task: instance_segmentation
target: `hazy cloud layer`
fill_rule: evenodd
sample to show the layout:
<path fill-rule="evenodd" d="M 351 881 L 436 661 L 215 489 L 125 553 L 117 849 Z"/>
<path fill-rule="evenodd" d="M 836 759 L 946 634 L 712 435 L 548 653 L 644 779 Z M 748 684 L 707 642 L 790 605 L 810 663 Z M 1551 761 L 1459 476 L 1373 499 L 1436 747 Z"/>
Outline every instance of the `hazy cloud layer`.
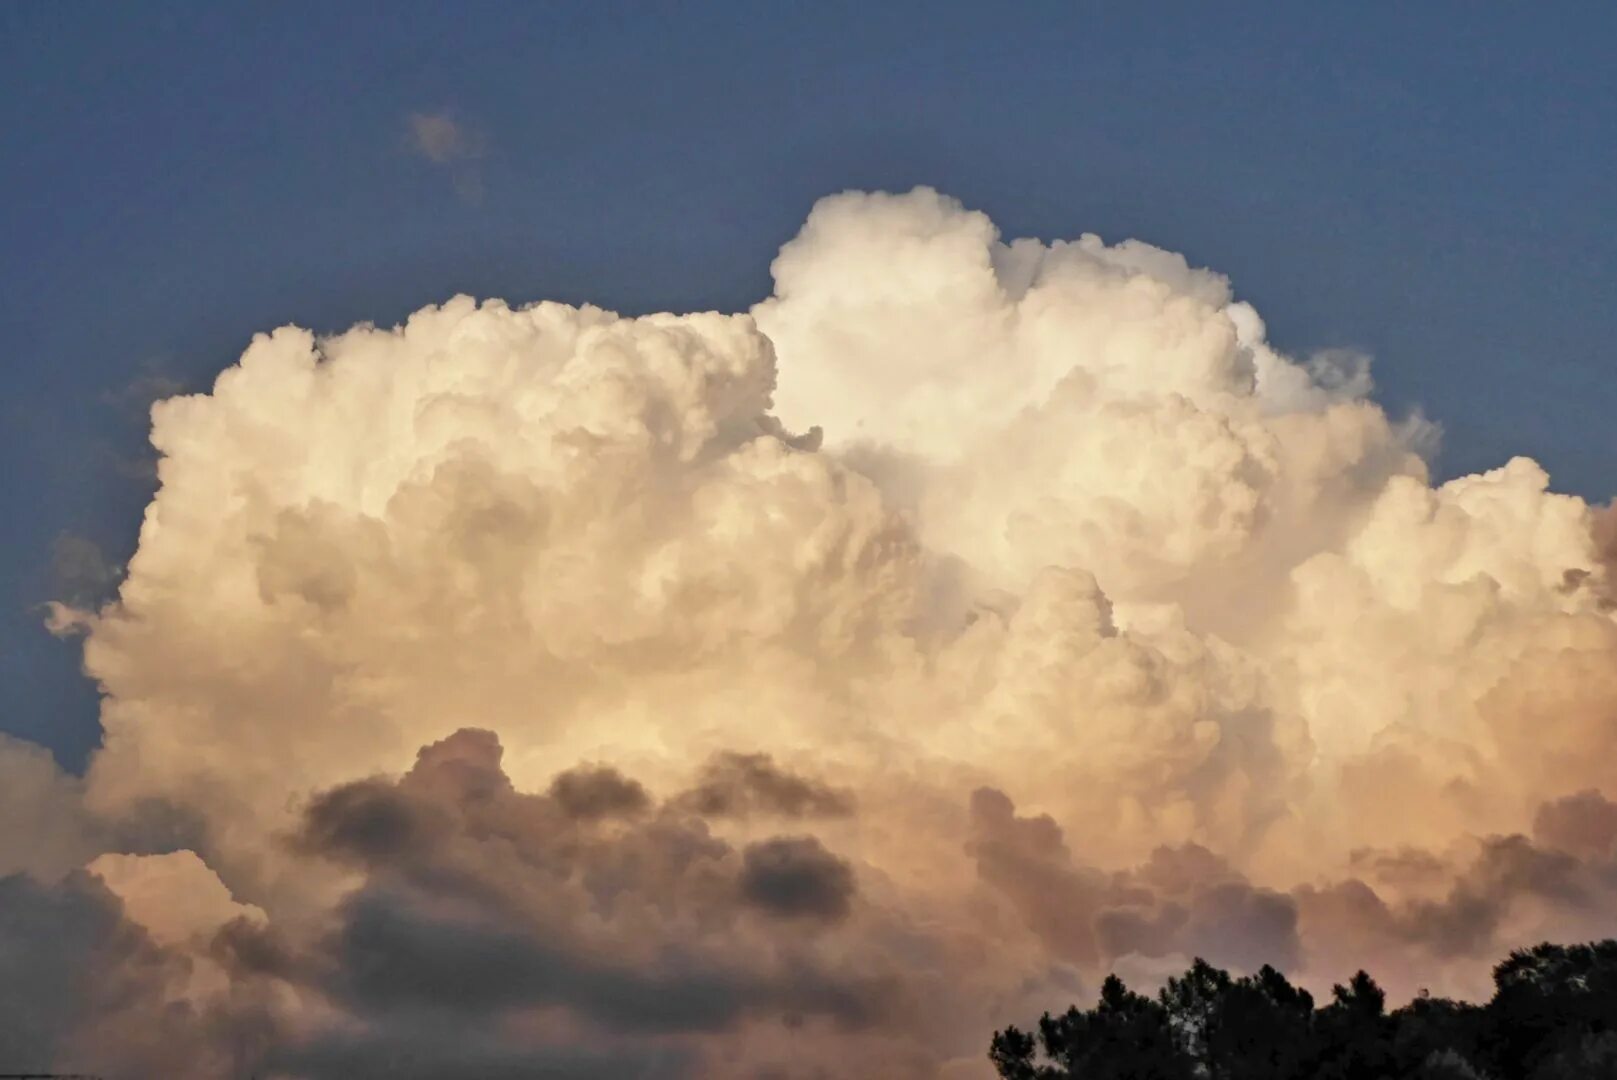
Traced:
<path fill-rule="evenodd" d="M 1241 969 L 1274 962 L 1318 989 L 1366 964 L 1395 992 L 1478 993 L 1501 950 L 1529 941 L 1616 933 L 1617 518 L 1552 489 L 1530 459 L 1433 486 L 1423 460 L 1436 428 L 1376 406 L 1366 357 L 1284 357 L 1224 277 L 1143 243 L 1002 241 L 989 219 L 924 189 L 823 199 L 774 263 L 775 293 L 748 313 L 622 317 L 595 308 L 454 299 L 389 330 L 365 325 L 326 339 L 289 326 L 258 337 L 207 394 L 173 397 L 152 410 L 160 484 L 113 602 L 55 606 L 51 627 L 84 636 L 86 668 L 104 689 L 105 745 L 80 781 L 25 744 L 0 743 L 1 854 L 7 935 L 58 925 L 50 944 L 0 954 L 19 972 L 111 966 L 138 994 L 111 998 L 71 979 L 30 1001 L 30 1062 L 89 1067 L 123 1048 L 153 1076 L 364 1074 L 735 1075 L 982 1076 L 989 1030 L 1077 995 L 1107 968 L 1147 981 L 1198 954 Z M 483 146 L 445 116 L 411 125 L 417 151 L 444 167 L 474 163 Z"/>

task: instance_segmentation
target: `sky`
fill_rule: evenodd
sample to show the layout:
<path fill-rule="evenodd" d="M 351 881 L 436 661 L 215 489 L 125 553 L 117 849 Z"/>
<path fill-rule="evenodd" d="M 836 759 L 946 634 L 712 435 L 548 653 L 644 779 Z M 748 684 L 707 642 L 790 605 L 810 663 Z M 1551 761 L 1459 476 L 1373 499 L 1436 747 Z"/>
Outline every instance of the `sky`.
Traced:
<path fill-rule="evenodd" d="M 435 1032 L 468 1030 L 458 1068 L 492 1076 L 542 1060 L 586 1076 L 609 1066 L 581 1049 L 603 1031 L 620 1037 L 609 1068 L 680 1077 L 866 1057 L 893 1075 L 972 1077 L 992 1023 L 1059 1006 L 1108 966 L 1147 983 L 1199 951 L 1238 968 L 1276 961 L 1315 986 L 1372 962 L 1394 991 L 1481 995 L 1498 952 L 1535 936 L 1611 934 L 1617 853 L 1617 530 L 1616 227 L 1617 15 L 1608 5 L 1016 5 L 487 5 L 466 10 L 398 4 L 256 8 L 11 5 L 0 12 L 0 324 L 7 356 L 0 420 L 10 512 L 0 529 L 0 866 L 11 930 L 79 952 L 17 952 L 40 972 L 119 964 L 173 1015 L 46 995 L 31 1052 L 61 1068 L 142 1059 L 154 1074 L 351 1075 L 404 1053 L 430 1073 Z M 471 1017 L 397 987 L 451 985 L 490 956 L 506 957 Z M 953 986 L 918 1016 L 914 993 Z"/>
<path fill-rule="evenodd" d="M 76 676 L 76 652 L 41 633 L 38 604 L 54 596 L 53 546 L 60 535 L 89 539 L 112 565 L 128 557 L 148 487 L 141 482 L 146 400 L 162 385 L 202 389 L 256 331 L 289 322 L 329 331 L 366 319 L 384 323 L 449 294 L 593 301 L 627 312 L 740 308 L 768 293 L 768 263 L 817 197 L 848 188 L 936 187 L 988 212 L 1008 235 L 1137 237 L 1228 273 L 1289 349 L 1353 346 L 1373 354 L 1382 398 L 1395 413 L 1421 408 L 1444 427 L 1439 473 L 1453 476 L 1527 452 L 1545 464 L 1559 489 L 1604 499 L 1617 489 L 1617 381 L 1611 378 L 1617 239 L 1608 186 L 1617 169 L 1617 78 L 1607 61 L 1617 16 L 1598 3 L 1502 8 L 1436 3 L 1358 7 L 1031 4 L 989 14 L 976 5 L 567 5 L 483 7 L 476 14 L 403 4 L 232 10 L 180 4 L 142 11 L 11 4 L 4 13 L 1 125 L 8 150 L 0 181 L 6 341 L 5 460 L 20 512 L 3 523 L 4 728 L 45 742 L 74 767 L 97 739 L 93 689 Z M 443 115 L 477 134 L 476 159 L 445 167 L 411 151 L 410 115 Z"/>

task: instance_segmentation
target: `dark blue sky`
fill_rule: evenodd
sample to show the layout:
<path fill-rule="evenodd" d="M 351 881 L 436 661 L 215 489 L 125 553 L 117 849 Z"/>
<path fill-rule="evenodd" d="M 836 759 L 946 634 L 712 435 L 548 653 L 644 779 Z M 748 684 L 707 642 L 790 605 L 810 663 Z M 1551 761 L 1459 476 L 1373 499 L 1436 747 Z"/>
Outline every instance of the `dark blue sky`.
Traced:
<path fill-rule="evenodd" d="M 817 197 L 844 188 L 935 186 L 989 213 L 1009 235 L 1141 237 L 1228 273 L 1290 351 L 1351 344 L 1374 353 L 1381 397 L 1397 412 L 1420 406 L 1447 430 L 1438 470 L 1447 477 L 1527 452 L 1547 464 L 1559 489 L 1605 499 L 1617 488 L 1617 4 L 1018 5 L 897 4 L 575 5 L 6 5 L 0 8 L 0 321 L 5 351 L 0 419 L 8 513 L 0 523 L 0 729 L 45 742 L 74 767 L 97 738 L 94 688 L 77 674 L 77 647 L 47 637 L 37 604 L 63 590 L 52 556 L 63 533 L 91 541 L 115 563 L 130 553 L 149 486 L 142 476 L 144 400 L 157 385 L 203 388 L 257 330 L 292 321 L 330 331 L 363 319 L 386 322 L 454 293 L 592 301 L 626 310 L 744 307 L 769 291 L 768 263 Z M 480 159 L 444 169 L 410 152 L 407 116 L 445 110 L 483 140 Z"/>

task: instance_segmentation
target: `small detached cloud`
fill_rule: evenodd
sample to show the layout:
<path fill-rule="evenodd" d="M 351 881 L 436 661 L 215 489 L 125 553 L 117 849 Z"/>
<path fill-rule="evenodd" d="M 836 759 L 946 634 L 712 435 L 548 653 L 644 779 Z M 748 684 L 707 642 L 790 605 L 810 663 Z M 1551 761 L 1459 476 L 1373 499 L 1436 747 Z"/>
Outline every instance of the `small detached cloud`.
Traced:
<path fill-rule="evenodd" d="M 477 202 L 482 196 L 482 180 L 480 162 L 485 153 L 487 141 L 482 132 L 444 109 L 428 112 L 412 112 L 407 117 L 408 141 L 411 152 L 449 173 L 459 196 L 470 202 Z"/>
<path fill-rule="evenodd" d="M 52 542 L 51 567 L 54 594 L 63 601 L 78 607 L 94 607 L 110 598 L 122 576 L 124 567 L 109 559 L 97 543 L 80 535 L 63 532 Z"/>

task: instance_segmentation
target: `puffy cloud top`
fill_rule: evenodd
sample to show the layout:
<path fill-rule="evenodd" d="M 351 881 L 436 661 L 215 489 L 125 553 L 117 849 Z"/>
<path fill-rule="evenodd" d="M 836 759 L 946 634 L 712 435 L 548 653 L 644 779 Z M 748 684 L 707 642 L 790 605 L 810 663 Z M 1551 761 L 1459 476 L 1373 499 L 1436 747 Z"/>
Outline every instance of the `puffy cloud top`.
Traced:
<path fill-rule="evenodd" d="M 1436 429 L 1377 407 L 1364 356 L 1286 357 L 1225 278 L 1147 243 L 1002 239 L 988 218 L 928 189 L 823 199 L 774 263 L 775 292 L 748 313 L 622 316 L 594 308 L 453 299 L 387 329 L 364 325 L 328 338 L 290 327 L 257 337 L 208 393 L 160 401 L 151 414 L 161 482 L 116 599 L 96 610 L 56 605 L 51 626 L 84 635 L 86 669 L 103 687 L 105 744 L 81 781 L 26 744 L 0 743 L 1 858 L 12 919 L 0 927 L 0 975 L 112 967 L 145 1005 L 60 980 L 31 1003 L 30 1061 L 93 1069 L 126 1053 L 160 1075 L 352 1076 L 390 1062 L 475 1075 L 809 1075 L 857 1060 L 882 1076 L 972 1076 L 993 1026 L 1059 1003 L 1108 967 L 1150 977 L 1197 953 L 1240 968 L 1273 962 L 1322 987 L 1367 963 L 1395 990 L 1480 991 L 1500 950 L 1540 937 L 1612 933 L 1617 682 L 1617 517 L 1564 495 L 1526 458 L 1434 487 L 1422 458 Z"/>

